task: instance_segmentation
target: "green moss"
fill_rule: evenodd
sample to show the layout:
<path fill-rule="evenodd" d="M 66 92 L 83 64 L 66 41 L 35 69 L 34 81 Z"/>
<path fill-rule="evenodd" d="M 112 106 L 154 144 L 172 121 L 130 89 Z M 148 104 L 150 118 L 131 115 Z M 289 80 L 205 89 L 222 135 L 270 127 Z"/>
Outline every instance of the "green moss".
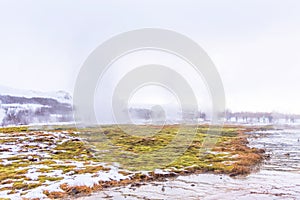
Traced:
<path fill-rule="evenodd" d="M 215 128 L 208 129 L 208 126 L 187 126 L 183 129 L 179 126 L 165 126 L 161 129 L 157 127 L 125 125 L 120 126 L 107 126 L 99 128 L 92 128 L 81 130 L 80 131 L 84 133 L 80 136 L 85 138 L 101 153 L 97 154 L 99 161 L 111 163 L 112 162 L 119 162 L 125 167 L 130 167 L 129 170 L 152 170 L 158 167 L 167 168 L 175 167 L 180 168 L 188 167 L 192 165 L 195 165 L 207 170 L 213 170 L 221 168 L 223 166 L 222 162 L 231 159 L 225 154 L 220 154 L 216 155 L 212 154 L 208 155 L 200 155 L 200 151 L 204 140 L 210 140 L 221 146 L 225 143 L 230 143 L 233 139 L 237 137 L 239 128 L 235 127 L 227 127 L 220 131 Z M 174 140 L 178 135 L 179 130 L 184 133 L 184 137 L 191 138 L 192 143 L 185 148 L 180 142 L 174 143 Z M 163 161 L 170 160 L 171 155 L 177 155 L 176 152 L 178 152 L 179 157 L 171 163 L 166 166 L 161 166 L 160 163 L 166 163 Z M 165 153 L 157 154 L 157 158 L 155 155 L 159 150 L 165 151 Z M 157 133 L 152 135 L 151 132 Z M 143 132 L 143 134 L 139 134 L 139 132 Z"/>
<path fill-rule="evenodd" d="M 11 179 L 15 180 L 24 178 L 24 172 L 27 170 L 21 170 L 17 169 L 20 167 L 18 165 L 14 165 L 14 163 L 9 166 L 6 166 L 0 165 L 0 184 L 1 182 L 6 180 Z"/>
<path fill-rule="evenodd" d="M 111 168 L 106 168 L 100 165 L 96 166 L 86 166 L 82 169 L 79 169 L 75 170 L 76 175 L 77 174 L 92 173 L 96 173 L 100 171 L 109 171 L 110 169 Z"/>
<path fill-rule="evenodd" d="M 20 190 L 22 189 L 24 192 L 24 190 L 28 190 L 38 187 L 42 185 L 41 183 L 33 183 L 27 184 L 29 183 L 25 183 L 22 181 L 16 181 L 18 182 L 14 182 L 13 187 L 13 189 Z"/>
<path fill-rule="evenodd" d="M 23 126 L 19 127 L 6 127 L 0 128 L 0 133 L 6 133 L 21 132 L 26 132 L 28 131 L 28 127 L 24 127 Z"/>
<path fill-rule="evenodd" d="M 52 154 L 52 159 L 61 160 L 71 160 L 82 161 L 89 160 L 90 157 L 92 161 L 92 157 L 93 157 L 89 149 L 85 144 L 84 142 L 80 141 L 73 141 L 71 140 L 58 145 L 57 145 L 56 149 L 55 147 L 56 152 Z"/>
<path fill-rule="evenodd" d="M 45 159 L 41 161 L 37 164 L 49 166 L 53 164 L 55 164 L 57 163 L 53 160 L 49 159 Z"/>
<path fill-rule="evenodd" d="M 70 171 L 74 171 L 74 168 L 77 166 L 73 165 L 51 165 L 49 171 L 56 170 L 62 170 L 64 174 L 65 173 L 70 172 Z"/>
<path fill-rule="evenodd" d="M 40 183 L 43 183 L 47 181 L 58 181 L 63 179 L 63 177 L 51 177 L 43 175 L 42 175 L 38 177 L 38 181 L 39 179 Z"/>

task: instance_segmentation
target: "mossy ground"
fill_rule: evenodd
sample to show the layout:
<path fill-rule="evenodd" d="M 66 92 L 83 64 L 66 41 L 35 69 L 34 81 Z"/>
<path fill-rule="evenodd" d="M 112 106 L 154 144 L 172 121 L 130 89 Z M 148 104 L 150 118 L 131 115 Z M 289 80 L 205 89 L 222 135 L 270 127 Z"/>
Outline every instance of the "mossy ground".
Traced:
<path fill-rule="evenodd" d="M 123 126 L 107 126 L 99 128 L 88 129 L 84 129 L 82 137 L 87 139 L 101 153 L 98 153 L 98 159 L 107 162 L 111 162 L 115 161 L 132 170 L 152 170 L 157 168 L 179 170 L 192 167 L 200 171 L 209 171 L 226 173 L 231 174 L 241 167 L 248 168 L 247 172 L 241 174 L 246 174 L 250 173 L 250 166 L 259 162 L 262 158 L 260 150 L 247 147 L 247 141 L 246 137 L 243 133 L 251 130 L 240 127 L 227 126 L 217 132 L 210 131 L 210 135 L 208 135 L 208 126 L 184 126 L 184 130 L 179 130 L 182 126 L 173 125 L 161 127 L 154 127 L 140 126 L 138 127 L 122 125 Z M 180 140 L 172 149 L 166 147 L 176 138 L 179 131 L 184 132 L 185 137 L 190 137 L 192 142 L 183 148 L 184 151 L 178 153 L 178 157 L 173 157 L 169 159 L 173 152 L 181 146 Z M 203 142 L 209 138 L 214 142 L 209 151 L 203 151 Z M 147 132 L 151 131 L 157 133 L 149 136 L 139 136 L 137 130 Z M 162 149 L 165 152 L 158 154 L 159 158 L 155 157 L 155 153 Z M 241 161 L 243 157 L 247 157 L 247 162 L 252 162 L 248 164 L 246 161 Z M 142 156 L 143 161 L 139 162 Z M 150 152 L 156 152 L 153 154 Z M 165 161 L 171 161 L 166 163 Z"/>
<path fill-rule="evenodd" d="M 117 182 L 113 181 L 109 183 L 103 182 L 93 188 L 85 187 L 77 187 L 76 193 L 86 193 L 106 187 L 132 183 L 138 181 L 152 180 L 164 176 L 171 176 L 175 174 L 208 172 L 217 173 L 225 173 L 233 176 L 250 173 L 253 167 L 263 159 L 262 150 L 248 147 L 245 132 L 252 130 L 241 127 L 226 126 L 218 134 L 208 133 L 208 126 L 183 126 L 171 125 L 162 127 L 156 126 L 145 126 L 122 125 L 118 126 L 110 126 L 86 128 L 80 130 L 70 127 L 56 127 L 49 130 L 35 130 L 25 127 L 0 128 L 0 191 L 18 192 L 24 194 L 34 188 L 58 182 L 68 176 L 87 173 L 94 174 L 100 171 L 108 171 L 110 168 L 98 163 L 105 163 L 109 165 L 115 162 L 119 163 L 121 168 L 120 173 L 128 174 L 128 170 L 135 173 L 128 179 Z M 44 192 L 48 197 L 59 198 L 65 195 L 73 195 L 74 190 L 67 185 L 60 186 L 66 192 Z M 208 138 L 213 139 L 215 145 L 208 151 L 202 151 L 204 142 Z M 165 175 L 155 175 L 154 170 L 158 168 L 171 172 Z M 139 173 L 142 169 L 150 172 L 150 176 Z M 39 175 L 33 179 L 30 173 Z M 61 171 L 57 176 L 52 172 Z M 171 154 L 177 149 L 179 154 Z M 177 137 L 183 137 L 175 142 Z M 178 136 L 179 131 L 184 135 Z"/>

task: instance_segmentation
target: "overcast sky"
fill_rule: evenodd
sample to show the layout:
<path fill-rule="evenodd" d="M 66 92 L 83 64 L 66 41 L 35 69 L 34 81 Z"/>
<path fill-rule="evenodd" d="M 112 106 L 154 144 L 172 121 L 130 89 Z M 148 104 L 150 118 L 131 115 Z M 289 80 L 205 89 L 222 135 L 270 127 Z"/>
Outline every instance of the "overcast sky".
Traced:
<path fill-rule="evenodd" d="M 300 9 L 300 0 L 261 0 L 235 1 L 217 0 L 198 1 L 153 0 L 147 1 L 111 0 L 103 1 L 99 0 L 91 1 L 84 0 L 80 1 L 70 0 L 28 1 L 0 0 L 0 85 L 17 88 L 47 91 L 64 90 L 73 93 L 75 80 L 81 66 L 87 57 L 97 46 L 114 35 L 130 30 L 148 27 L 162 28 L 176 31 L 189 37 L 201 45 L 212 59 L 218 69 L 224 84 L 227 101 L 227 107 L 235 111 L 245 110 L 250 111 L 277 111 L 289 113 L 300 113 Z"/>

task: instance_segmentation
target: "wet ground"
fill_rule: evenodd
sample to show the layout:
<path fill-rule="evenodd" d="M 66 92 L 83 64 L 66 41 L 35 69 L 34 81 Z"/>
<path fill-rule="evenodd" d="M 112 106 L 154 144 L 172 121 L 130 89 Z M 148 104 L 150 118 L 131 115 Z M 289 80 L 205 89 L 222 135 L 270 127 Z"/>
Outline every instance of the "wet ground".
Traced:
<path fill-rule="evenodd" d="M 277 130 L 272 131 L 249 133 L 251 136 L 249 140 L 251 146 L 265 149 L 270 158 L 263 163 L 258 171 L 246 177 L 234 178 L 234 179 L 224 175 L 204 174 L 184 176 L 180 176 L 175 179 L 168 179 L 168 181 L 147 183 L 137 186 L 130 185 L 125 187 L 112 188 L 93 195 L 89 197 L 81 198 L 82 200 L 103 199 L 180 199 L 248 199 L 300 199 L 300 130 Z"/>

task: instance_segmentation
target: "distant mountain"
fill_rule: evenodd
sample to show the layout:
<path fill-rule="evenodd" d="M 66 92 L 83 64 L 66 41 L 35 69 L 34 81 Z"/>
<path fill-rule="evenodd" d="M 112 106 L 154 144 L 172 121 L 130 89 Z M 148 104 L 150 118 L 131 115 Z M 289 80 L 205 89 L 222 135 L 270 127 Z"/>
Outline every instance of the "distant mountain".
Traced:
<path fill-rule="evenodd" d="M 46 98 L 51 98 L 56 100 L 62 103 L 65 103 L 72 104 L 72 96 L 68 93 L 64 91 L 43 92 L 40 91 L 28 90 L 17 89 L 4 86 L 0 86 L 0 95 L 5 95 L 17 97 L 22 97 L 31 98 L 35 97 Z"/>
<path fill-rule="evenodd" d="M 66 92 L 62 91 L 54 92 L 42 92 L 27 90 L 14 89 L 6 87 L 0 86 L 0 126 L 15 125 L 23 125 L 41 123 L 48 123 L 69 122 L 73 121 L 72 99 L 71 95 Z"/>

